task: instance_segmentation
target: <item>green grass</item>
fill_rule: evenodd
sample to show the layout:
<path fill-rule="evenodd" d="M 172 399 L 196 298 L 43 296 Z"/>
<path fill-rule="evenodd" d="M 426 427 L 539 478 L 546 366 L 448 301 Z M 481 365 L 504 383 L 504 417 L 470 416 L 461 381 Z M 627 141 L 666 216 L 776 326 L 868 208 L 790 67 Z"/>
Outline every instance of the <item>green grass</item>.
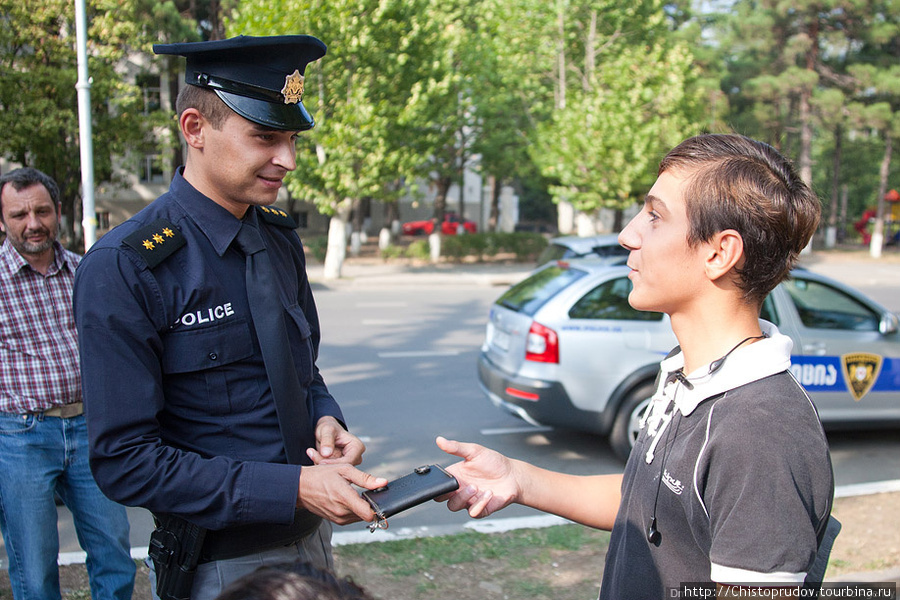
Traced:
<path fill-rule="evenodd" d="M 503 597 L 538 600 L 582 600 L 596 596 L 609 534 L 578 525 L 562 525 L 540 529 L 525 529 L 493 534 L 469 532 L 439 537 L 411 538 L 407 540 L 336 546 L 334 552 L 338 575 L 351 577 L 381 600 L 432 600 L 436 598 L 453 598 L 457 600 L 480 600 Z M 90 598 L 84 565 L 65 566 L 63 600 L 80 600 Z M 150 594 L 146 567 L 139 560 L 134 600 L 149 600 Z M 0 600 L 11 598 L 8 581 L 0 576 Z M 565 572 L 571 578 L 573 568 L 576 572 L 575 581 L 560 583 L 558 573 Z M 572 557 L 580 551 L 582 559 L 573 565 Z"/>
<path fill-rule="evenodd" d="M 504 559 L 512 569 L 525 569 L 532 559 L 540 559 L 551 550 L 571 551 L 580 549 L 586 544 L 605 549 L 608 544 L 608 533 L 591 530 L 579 525 L 563 525 L 540 529 L 526 529 L 496 534 L 486 534 L 470 532 L 440 537 L 426 537 L 397 541 L 339 546 L 334 553 L 347 561 L 363 560 L 379 565 L 387 575 L 404 576 L 430 571 L 439 566 L 457 565 L 491 559 Z"/>
<path fill-rule="evenodd" d="M 334 551 L 337 570 L 341 576 L 348 576 L 381 600 L 419 600 L 451 597 L 457 600 L 481 600 L 494 597 L 542 600 L 581 600 L 596 596 L 610 534 L 578 525 L 562 525 L 540 529 L 524 529 L 503 533 L 485 534 L 470 532 L 440 537 L 431 537 L 336 547 Z"/>

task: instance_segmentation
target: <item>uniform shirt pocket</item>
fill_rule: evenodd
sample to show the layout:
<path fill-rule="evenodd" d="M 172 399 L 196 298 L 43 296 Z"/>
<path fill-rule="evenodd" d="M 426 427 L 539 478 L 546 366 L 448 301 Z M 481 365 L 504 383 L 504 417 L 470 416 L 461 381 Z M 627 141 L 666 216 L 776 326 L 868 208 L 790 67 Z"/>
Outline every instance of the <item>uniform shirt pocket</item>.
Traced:
<path fill-rule="evenodd" d="M 314 373 L 314 363 L 313 348 L 311 336 L 311 328 L 300 306 L 295 304 L 286 308 L 286 313 L 290 317 L 290 321 L 296 325 L 296 330 L 288 335 L 292 340 L 292 346 L 294 353 L 294 359 L 298 369 L 298 376 L 302 385 L 307 388 L 312 381 Z M 298 334 L 300 339 L 294 336 Z"/>
<path fill-rule="evenodd" d="M 205 328 L 176 331 L 164 336 L 164 350 L 161 362 L 166 386 L 166 402 L 170 410 L 188 419 L 195 418 L 204 419 L 203 415 L 223 415 L 251 412 L 256 408 L 264 390 L 265 372 L 261 357 L 256 356 L 249 322 L 239 319 Z"/>
<path fill-rule="evenodd" d="M 162 359 L 163 374 L 176 374 L 207 370 L 248 358 L 254 353 L 249 324 L 243 319 L 199 329 L 186 329 L 170 333 L 163 337 L 164 349 Z"/>

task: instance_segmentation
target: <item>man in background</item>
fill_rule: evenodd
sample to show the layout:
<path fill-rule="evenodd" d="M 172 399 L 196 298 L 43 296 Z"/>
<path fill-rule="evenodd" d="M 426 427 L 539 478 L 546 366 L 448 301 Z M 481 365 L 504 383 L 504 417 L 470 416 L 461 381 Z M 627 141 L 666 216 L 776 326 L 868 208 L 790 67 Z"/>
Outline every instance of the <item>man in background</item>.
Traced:
<path fill-rule="evenodd" d="M 59 496 L 73 515 L 79 542 L 84 550 L 93 599 L 131 599 L 136 566 L 130 556 L 129 527 L 125 508 L 102 495 L 89 469 L 87 431 L 83 410 L 78 348 L 72 308 L 73 280 L 79 257 L 63 248 L 57 240 L 60 206 L 58 186 L 49 176 L 33 168 L 19 168 L 0 177 L 0 227 L 7 237 L 0 248 L 0 524 L 8 556 L 11 586 L 16 600 L 48 600 L 61 598 L 57 560 L 59 549 L 55 495 Z"/>

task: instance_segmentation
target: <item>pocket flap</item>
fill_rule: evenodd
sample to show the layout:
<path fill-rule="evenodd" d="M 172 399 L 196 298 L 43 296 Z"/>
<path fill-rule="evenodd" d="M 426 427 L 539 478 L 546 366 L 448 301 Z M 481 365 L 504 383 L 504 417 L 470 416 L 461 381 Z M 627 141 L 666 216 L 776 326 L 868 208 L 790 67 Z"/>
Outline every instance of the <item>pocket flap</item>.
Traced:
<path fill-rule="evenodd" d="M 169 374 L 202 371 L 250 357 L 253 353 L 253 346 L 249 324 L 245 320 L 242 319 L 199 329 L 190 329 L 172 332 L 163 337 L 164 350 L 162 360 L 163 372 Z"/>

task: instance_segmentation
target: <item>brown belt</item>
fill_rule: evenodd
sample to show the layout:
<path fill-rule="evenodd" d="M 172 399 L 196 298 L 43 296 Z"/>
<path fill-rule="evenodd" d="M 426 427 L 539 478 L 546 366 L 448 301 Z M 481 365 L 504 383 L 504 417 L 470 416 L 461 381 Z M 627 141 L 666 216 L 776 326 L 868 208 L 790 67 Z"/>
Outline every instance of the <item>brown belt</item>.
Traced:
<path fill-rule="evenodd" d="M 41 413 L 45 416 L 51 417 L 70 418 L 82 415 L 83 413 L 83 402 L 80 401 L 64 405 L 57 405 Z"/>

